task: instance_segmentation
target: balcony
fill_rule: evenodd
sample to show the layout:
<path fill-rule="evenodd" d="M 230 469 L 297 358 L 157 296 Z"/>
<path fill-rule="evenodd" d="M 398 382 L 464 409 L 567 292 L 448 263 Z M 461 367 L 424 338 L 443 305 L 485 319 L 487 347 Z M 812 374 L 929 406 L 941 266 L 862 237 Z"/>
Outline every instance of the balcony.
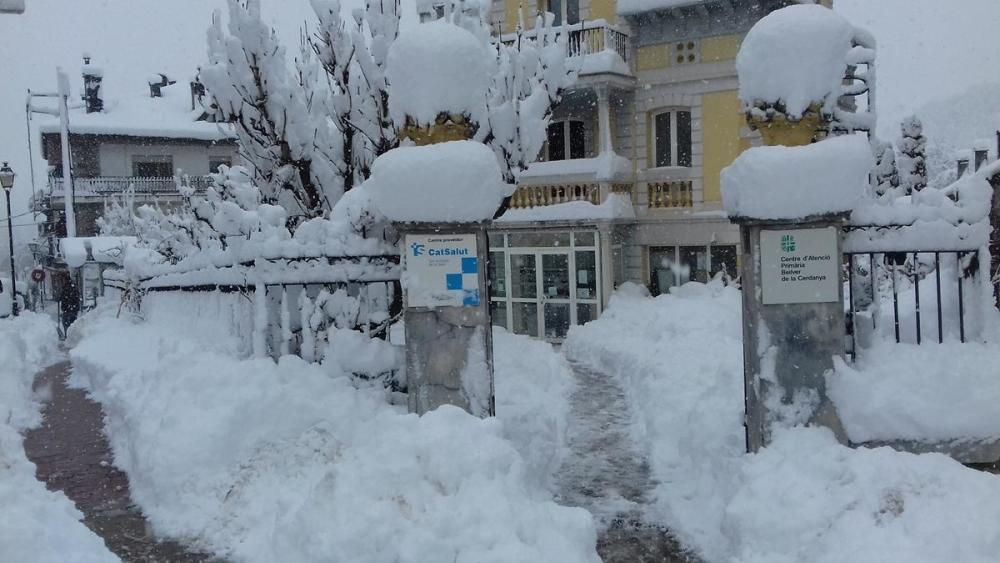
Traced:
<path fill-rule="evenodd" d="M 674 180 L 670 181 L 647 182 L 647 205 L 649 209 L 660 209 L 691 208 L 694 204 L 694 197 L 693 182 L 689 180 Z"/>
<path fill-rule="evenodd" d="M 128 193 L 150 195 L 165 195 L 178 194 L 174 177 L 147 177 L 107 176 L 105 177 L 94 177 L 74 178 L 73 183 L 76 196 L 80 197 L 93 196 L 104 196 Z M 210 176 L 193 176 L 185 178 L 186 183 L 199 192 L 204 192 L 210 183 Z M 58 177 L 49 177 L 49 185 L 52 195 L 64 195 L 65 189 L 63 179 Z"/>
<path fill-rule="evenodd" d="M 628 35 L 611 26 L 604 20 L 595 20 L 571 25 L 554 27 L 555 34 L 567 33 L 567 56 L 571 58 L 581 57 L 579 71 L 580 75 L 607 73 L 613 73 L 631 76 L 629 52 L 630 48 L 630 40 Z M 515 33 L 501 35 L 501 41 L 507 45 L 513 45 L 519 36 Z M 522 36 L 533 39 L 538 35 L 536 29 L 522 31 Z"/>

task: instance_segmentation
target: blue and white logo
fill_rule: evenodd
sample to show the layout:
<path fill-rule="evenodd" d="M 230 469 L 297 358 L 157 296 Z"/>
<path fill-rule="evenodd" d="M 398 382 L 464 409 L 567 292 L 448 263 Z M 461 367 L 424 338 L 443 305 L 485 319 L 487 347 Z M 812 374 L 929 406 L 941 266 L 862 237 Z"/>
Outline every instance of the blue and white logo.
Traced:
<path fill-rule="evenodd" d="M 411 244 L 411 249 L 413 256 L 418 257 L 424 254 L 425 245 L 415 242 Z"/>

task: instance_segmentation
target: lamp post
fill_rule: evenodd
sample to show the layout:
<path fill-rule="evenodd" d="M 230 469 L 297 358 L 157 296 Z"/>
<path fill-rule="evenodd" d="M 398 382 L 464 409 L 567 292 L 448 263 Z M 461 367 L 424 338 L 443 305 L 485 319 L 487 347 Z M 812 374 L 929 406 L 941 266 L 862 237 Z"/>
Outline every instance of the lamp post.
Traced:
<path fill-rule="evenodd" d="M 13 316 L 17 316 L 19 312 L 17 300 L 15 264 L 14 257 L 13 232 L 13 219 L 11 211 L 10 195 L 16 175 L 7 162 L 3 162 L 3 166 L 0 169 L 0 186 L 5 191 L 6 201 L 8 231 L 9 251 L 11 271 L 11 285 L 12 307 L 11 311 Z"/>

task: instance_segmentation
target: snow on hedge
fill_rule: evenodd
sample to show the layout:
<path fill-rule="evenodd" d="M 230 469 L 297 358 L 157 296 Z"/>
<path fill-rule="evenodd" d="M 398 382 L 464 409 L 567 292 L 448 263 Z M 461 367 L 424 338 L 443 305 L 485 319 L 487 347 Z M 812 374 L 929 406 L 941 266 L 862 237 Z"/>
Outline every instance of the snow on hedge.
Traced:
<path fill-rule="evenodd" d="M 899 228 L 887 229 L 859 229 L 847 233 L 844 241 L 845 249 L 854 252 L 864 252 L 893 249 L 903 250 L 924 249 L 949 250 L 966 250 L 988 245 L 991 228 L 989 218 L 993 191 L 988 179 L 1000 173 L 1000 160 L 958 179 L 944 189 L 924 189 L 907 196 L 896 197 L 866 198 L 852 212 L 851 223 L 856 226 L 894 226 Z"/>
<path fill-rule="evenodd" d="M 499 165 L 492 150 L 484 144 L 473 141 L 452 141 L 424 146 L 399 147 L 380 156 L 374 163 L 371 176 L 364 186 L 368 189 L 378 210 L 390 220 L 401 222 L 475 222 L 492 219 L 505 197 L 511 194 L 514 186 L 505 184 L 501 178 Z"/>
<path fill-rule="evenodd" d="M 547 480 L 534 469 L 548 467 L 542 447 L 557 446 L 556 433 L 546 429 L 537 445 L 527 447 L 528 462 L 504 436 L 508 428 L 503 419 L 481 420 L 453 407 L 443 407 L 419 418 L 387 403 L 382 389 L 353 387 L 350 379 L 329 365 L 308 364 L 297 358 L 239 360 L 214 348 L 211 341 L 187 339 L 183 324 L 131 323 L 108 317 L 88 316 L 79 328 L 83 338 L 72 353 L 76 376 L 104 406 L 115 463 L 129 474 L 133 495 L 159 533 L 182 538 L 233 561 L 355 561 L 380 562 L 469 561 L 599 561 L 594 550 L 597 535 L 591 517 L 583 510 L 557 506 L 539 484 Z"/>
<path fill-rule="evenodd" d="M 736 59 L 736 64 L 739 81 L 739 97 L 745 106 L 757 107 L 782 103 L 786 115 L 792 119 L 799 119 L 812 103 L 818 103 L 826 113 L 831 113 L 841 93 L 841 86 L 847 67 L 847 56 L 852 47 L 854 28 L 847 20 L 831 9 L 818 5 L 792 5 L 772 12 L 758 21 L 746 35 Z"/>
<path fill-rule="evenodd" d="M 913 455 L 886 449 L 851 449 L 840 445 L 826 428 L 799 428 L 778 431 L 772 444 L 753 455 L 744 454 L 741 298 L 738 291 L 715 282 L 707 284 L 689 283 L 653 300 L 630 284 L 616 294 L 599 320 L 571 329 L 563 348 L 569 358 L 622 381 L 633 416 L 636 442 L 648 447 L 653 477 L 659 481 L 648 516 L 665 524 L 683 543 L 709 561 L 777 563 L 816 562 L 885 562 L 995 561 L 1000 534 L 994 524 L 1000 517 L 1000 477 L 971 470 L 940 454 Z M 929 347 L 907 360 L 878 353 L 844 384 L 860 394 L 869 389 L 874 410 L 896 408 L 895 403 L 904 403 L 927 424 L 973 426 L 972 415 L 954 412 L 974 404 L 983 417 L 997 386 L 982 368 L 996 353 L 977 361 L 983 347 Z M 913 390 L 935 376 L 941 380 L 925 390 Z M 949 360 L 966 375 L 944 372 Z M 931 406 L 930 393 L 941 390 L 943 400 Z M 893 350 L 894 355 L 907 356 L 910 347 Z M 953 354 L 962 352 L 964 360 L 956 361 Z M 948 380 L 954 389 L 942 391 Z M 871 380 L 886 377 L 884 385 Z"/>
<path fill-rule="evenodd" d="M 772 146 L 753 147 L 745 151 L 721 173 L 723 205 L 729 216 L 757 219 L 798 219 L 813 215 L 850 211 L 859 203 L 868 185 L 868 175 L 874 164 L 872 152 L 866 137 L 861 135 L 845 135 L 798 147 Z"/>
<path fill-rule="evenodd" d="M 17 318 L 0 319 L 0 356 L 4 365 L 0 379 L 0 507 L 0 561 L 43 563 L 93 563 L 119 561 L 106 548 L 102 539 L 94 534 L 81 522 L 83 515 L 62 493 L 47 490 L 45 484 L 36 479 L 35 466 L 25 456 L 21 432 L 42 424 L 40 396 L 32 392 L 32 382 L 37 371 L 60 356 L 55 324 L 47 317 L 24 311 Z"/>
<path fill-rule="evenodd" d="M 389 113 L 398 126 L 402 126 L 407 116 L 422 124 L 433 124 L 440 113 L 469 115 L 475 123 L 486 124 L 486 95 L 490 85 L 493 56 L 485 44 L 471 32 L 443 18 L 403 29 L 389 50 L 386 77 L 394 94 L 389 99 Z"/>

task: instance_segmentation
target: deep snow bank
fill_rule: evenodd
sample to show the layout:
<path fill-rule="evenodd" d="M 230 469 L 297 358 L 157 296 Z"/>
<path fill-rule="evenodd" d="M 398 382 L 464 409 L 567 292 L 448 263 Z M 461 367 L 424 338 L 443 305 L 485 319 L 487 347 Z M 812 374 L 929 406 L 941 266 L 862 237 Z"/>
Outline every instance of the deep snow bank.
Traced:
<path fill-rule="evenodd" d="M 91 563 L 117 561 L 116 557 L 108 551 L 103 542 L 80 522 L 83 516 L 63 494 L 49 491 L 35 476 L 35 466 L 25 456 L 21 432 L 41 423 L 41 403 L 32 390 L 32 381 L 37 370 L 59 357 L 58 340 L 55 324 L 47 317 L 24 311 L 18 318 L 0 319 L 0 359 L 4 363 L 0 375 L 0 508 L 0 561 L 43 563 Z"/>
<path fill-rule="evenodd" d="M 926 342 L 920 345 L 891 343 L 879 340 L 872 348 L 862 350 L 855 365 L 837 361 L 836 373 L 828 376 L 829 393 L 842 417 L 849 437 L 854 442 L 905 440 L 936 442 L 1000 439 L 1000 366 L 1000 347 L 996 344 L 946 342 L 942 344 Z"/>
<path fill-rule="evenodd" d="M 387 404 L 380 390 L 354 388 L 349 378 L 287 356 L 277 364 L 268 360 L 237 360 L 223 352 L 210 350 L 211 343 L 184 338 L 182 327 L 149 323 L 133 324 L 107 317 L 92 319 L 81 327 L 82 339 L 72 353 L 76 376 L 104 406 L 115 462 L 130 475 L 133 495 L 160 533 L 189 539 L 235 561 L 390 561 L 397 562 L 462 561 L 596 561 L 594 524 L 586 511 L 557 506 L 531 473 L 533 446 L 528 447 L 528 465 L 505 438 L 502 420 L 479 420 L 453 408 L 443 408 L 418 418 Z"/>
<path fill-rule="evenodd" d="M 1000 477 L 977 472 L 939 454 L 912 455 L 885 449 L 851 449 L 838 445 L 828 430 L 799 428 L 778 432 L 772 445 L 755 455 L 744 455 L 741 333 L 739 292 L 715 283 L 683 285 L 676 294 L 651 299 L 638 294 L 633 287 L 615 295 L 601 319 L 571 330 L 563 349 L 569 357 L 622 380 L 637 422 L 636 439 L 649 449 L 653 474 L 660 482 L 649 516 L 663 520 L 687 546 L 697 550 L 707 561 L 733 563 L 862 562 L 907 561 L 917 562 L 996 561 L 1000 548 L 1000 531 L 995 524 L 1000 516 Z M 861 386 L 861 378 L 887 377 L 897 396 L 904 390 L 909 372 L 891 376 L 886 373 L 901 362 L 928 360 L 919 356 L 859 368 L 865 371 L 844 385 Z M 894 393 L 875 384 L 871 392 L 874 401 L 884 405 Z M 948 350 L 932 346 L 920 349 L 941 366 Z M 928 419 L 949 406 L 941 404 L 939 410 L 927 411 Z M 926 383 L 923 376 L 910 380 L 915 386 Z M 907 347 L 891 352 L 898 355 L 914 351 Z"/>
<path fill-rule="evenodd" d="M 574 387 L 573 375 L 563 356 L 554 350 L 551 344 L 512 333 L 500 327 L 493 328 L 497 417 L 503 422 L 503 432 L 525 460 L 532 479 L 550 490 L 553 486 L 552 478 L 567 455 L 567 428 L 570 411 L 569 399 Z"/>

